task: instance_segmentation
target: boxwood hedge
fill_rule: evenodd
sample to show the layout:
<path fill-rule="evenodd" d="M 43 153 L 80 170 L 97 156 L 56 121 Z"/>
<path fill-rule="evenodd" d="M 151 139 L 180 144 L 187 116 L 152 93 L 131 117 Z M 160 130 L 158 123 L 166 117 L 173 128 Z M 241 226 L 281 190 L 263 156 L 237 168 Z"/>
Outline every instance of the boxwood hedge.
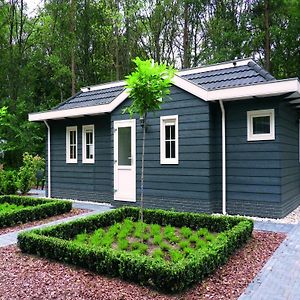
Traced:
<path fill-rule="evenodd" d="M 178 227 L 187 226 L 195 230 L 204 227 L 211 231 L 219 233 L 217 237 L 206 250 L 196 251 L 187 258 L 176 263 L 172 263 L 162 260 L 129 252 L 74 243 L 72 240 L 78 233 L 91 232 L 101 227 L 109 226 L 126 218 L 130 217 L 134 220 L 138 219 L 139 208 L 124 207 L 115 210 L 55 226 L 23 233 L 18 236 L 18 245 L 23 252 L 35 254 L 52 259 L 86 268 L 97 273 L 120 277 L 144 285 L 149 285 L 157 289 L 169 292 L 178 292 L 182 291 L 196 282 L 200 281 L 215 270 L 219 266 L 225 263 L 231 254 L 245 243 L 251 236 L 253 228 L 253 222 L 245 218 L 224 216 L 214 216 L 203 214 L 144 209 L 144 219 L 146 223 L 155 223 L 163 226 L 168 224 Z"/>
<path fill-rule="evenodd" d="M 41 219 L 60 214 L 68 212 L 72 209 L 72 203 L 69 201 L 53 199 L 45 199 L 22 196 L 9 195 L 0 196 L 0 203 L 7 203 L 19 205 L 23 205 L 25 207 L 16 211 L 4 212 L 0 212 L 0 228 L 12 226 L 19 224 Z"/>

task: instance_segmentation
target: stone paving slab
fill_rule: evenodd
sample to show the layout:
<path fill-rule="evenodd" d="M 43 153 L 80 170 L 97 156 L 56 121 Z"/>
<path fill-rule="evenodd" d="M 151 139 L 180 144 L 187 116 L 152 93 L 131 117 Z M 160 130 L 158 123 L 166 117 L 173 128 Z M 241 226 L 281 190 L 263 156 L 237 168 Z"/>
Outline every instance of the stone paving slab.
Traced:
<path fill-rule="evenodd" d="M 293 224 L 276 223 L 269 221 L 254 221 L 254 229 L 257 230 L 267 231 L 278 232 L 288 233 L 297 225 Z"/>
<path fill-rule="evenodd" d="M 99 205 L 94 205 L 91 203 L 84 203 L 82 204 L 78 203 L 73 203 L 73 207 L 76 208 L 88 209 L 92 211 L 90 212 L 89 212 L 74 216 L 50 222 L 40 225 L 31 227 L 18 231 L 12 232 L 2 235 L 0 235 L 0 247 L 3 247 L 18 243 L 17 242 L 17 238 L 18 234 L 22 232 L 27 231 L 34 229 L 43 228 L 50 226 L 57 225 L 66 222 L 92 215 L 107 211 L 111 209 L 109 206 Z"/>
<path fill-rule="evenodd" d="M 296 300 L 300 299 L 300 224 L 292 226 L 294 227 L 289 231 L 288 236 L 271 257 L 263 268 L 248 287 L 244 293 L 240 296 L 239 300 Z"/>

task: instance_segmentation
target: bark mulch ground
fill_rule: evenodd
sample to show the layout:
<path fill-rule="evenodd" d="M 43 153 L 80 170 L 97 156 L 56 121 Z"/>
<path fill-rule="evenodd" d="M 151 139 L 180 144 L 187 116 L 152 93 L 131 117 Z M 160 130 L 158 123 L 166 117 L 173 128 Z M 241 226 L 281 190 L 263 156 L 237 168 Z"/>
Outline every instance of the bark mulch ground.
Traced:
<path fill-rule="evenodd" d="M 71 211 L 66 213 L 54 216 L 44 219 L 26 223 L 11 227 L 1 228 L 0 229 L 0 235 L 6 234 L 7 233 L 21 230 L 27 228 L 40 225 L 54 221 L 81 214 L 85 213 L 90 211 L 91 210 L 79 209 L 72 209 Z"/>
<path fill-rule="evenodd" d="M 0 299 L 5 300 L 16 299 L 62 299 L 69 300 L 73 299 L 132 300 L 137 299 L 150 300 L 185 299 L 189 300 L 196 299 L 237 299 L 270 257 L 284 239 L 284 234 L 261 232 L 254 232 L 252 240 L 244 247 L 233 255 L 226 265 L 216 271 L 214 275 L 205 280 L 183 294 L 179 295 L 163 295 L 153 290 L 130 283 L 114 278 L 110 278 L 94 274 L 88 271 L 32 256 L 22 254 L 16 246 L 11 246 L 0 249 Z"/>

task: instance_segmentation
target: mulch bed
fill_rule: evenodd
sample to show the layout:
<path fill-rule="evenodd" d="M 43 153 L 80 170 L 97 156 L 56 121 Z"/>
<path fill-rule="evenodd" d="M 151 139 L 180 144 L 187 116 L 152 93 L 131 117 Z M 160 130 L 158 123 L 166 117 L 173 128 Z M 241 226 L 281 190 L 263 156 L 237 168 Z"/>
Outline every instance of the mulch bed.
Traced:
<path fill-rule="evenodd" d="M 189 299 L 187 300 L 200 299 L 237 299 L 241 294 L 277 248 L 286 236 L 283 234 L 263 232 L 254 232 L 252 240 L 242 249 L 236 252 L 231 258 L 226 265 L 219 269 L 211 276 L 183 294 L 179 295 L 163 295 L 153 290 L 120 280 L 116 278 L 110 278 L 94 274 L 88 271 L 70 266 L 50 261 L 36 257 L 22 254 L 16 246 L 11 246 L 0 249 L 0 299 L 64 299 L 68 300 L 75 299 L 128 300 L 141 299 L 146 300 Z"/>
<path fill-rule="evenodd" d="M 35 221 L 22 224 L 11 227 L 0 228 L 0 235 L 2 235 L 10 232 L 17 231 L 30 227 L 36 226 L 65 218 L 73 216 L 78 215 L 89 212 L 91 210 L 81 209 L 72 209 L 71 211 L 66 213 L 54 216 L 48 218 Z"/>

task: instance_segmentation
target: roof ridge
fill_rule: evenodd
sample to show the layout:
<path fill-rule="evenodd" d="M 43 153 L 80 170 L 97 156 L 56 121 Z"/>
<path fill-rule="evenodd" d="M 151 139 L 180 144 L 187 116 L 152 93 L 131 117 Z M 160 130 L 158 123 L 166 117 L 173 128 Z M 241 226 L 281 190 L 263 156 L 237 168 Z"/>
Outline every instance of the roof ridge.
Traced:
<path fill-rule="evenodd" d="M 276 80 L 276 78 L 274 77 L 267 71 L 255 62 L 253 61 L 249 61 L 247 65 L 259 74 L 265 79 L 268 81 Z"/>

